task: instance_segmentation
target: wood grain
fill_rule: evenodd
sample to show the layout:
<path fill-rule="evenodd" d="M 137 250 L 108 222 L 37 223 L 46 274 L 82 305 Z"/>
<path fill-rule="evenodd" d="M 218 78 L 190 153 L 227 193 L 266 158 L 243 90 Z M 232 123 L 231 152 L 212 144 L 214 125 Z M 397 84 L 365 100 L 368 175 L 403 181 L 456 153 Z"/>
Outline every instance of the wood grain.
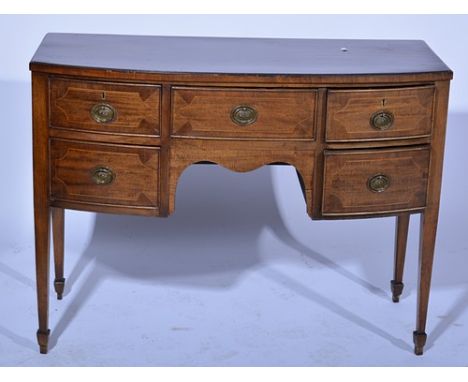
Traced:
<path fill-rule="evenodd" d="M 82 81 L 54 78 L 50 82 L 50 122 L 52 127 L 89 131 L 97 133 L 110 134 L 142 135 L 153 137 L 159 136 L 160 122 L 160 87 L 156 85 L 130 84 L 120 84 L 108 82 L 92 81 Z M 91 109 L 96 105 L 102 103 L 110 105 L 114 108 L 116 113 L 113 121 L 104 123 L 96 122 L 91 116 Z"/>
<path fill-rule="evenodd" d="M 150 73 L 172 73 L 180 76 L 188 73 L 203 74 L 228 74 L 257 77 L 264 75 L 285 75 L 290 78 L 299 75 L 310 75 L 321 78 L 331 75 L 342 77 L 349 75 L 359 79 L 363 76 L 398 74 L 403 77 L 409 75 L 418 76 L 429 72 L 433 79 L 439 72 L 446 79 L 451 75 L 451 71 L 423 40 L 381 40 L 321 39 L 233 38 L 108 35 L 50 33 L 46 35 L 31 61 L 31 69 L 40 70 L 42 65 L 51 65 L 71 71 L 75 68 L 93 68 L 127 72 L 133 75 L 137 72 Z"/>
<path fill-rule="evenodd" d="M 33 139 L 33 167 L 34 189 L 34 217 L 35 239 L 35 251 L 37 299 L 39 327 L 37 333 L 37 338 L 40 348 L 40 353 L 45 354 L 48 352 L 48 343 L 50 331 L 48 327 L 49 315 L 49 283 L 50 231 L 50 212 L 48 196 L 49 194 L 48 138 L 48 132 L 47 125 L 48 117 L 47 113 L 48 85 L 47 76 L 39 73 L 32 73 Z"/>
<path fill-rule="evenodd" d="M 327 142 L 347 142 L 418 138 L 431 135 L 432 125 L 432 115 L 434 95 L 434 86 L 429 86 L 421 87 L 397 88 L 381 90 L 330 90 L 328 96 L 328 114 L 326 136 Z M 391 127 L 383 131 L 373 128 L 370 122 L 371 117 L 375 112 L 387 111 L 393 114 L 394 121 Z"/>
<path fill-rule="evenodd" d="M 393 278 L 391 282 L 392 299 L 394 303 L 399 302 L 400 295 L 402 294 L 404 286 L 403 281 L 404 265 L 406 254 L 407 242 L 410 217 L 410 213 L 404 213 L 397 215 L 395 227 L 395 240 L 394 263 L 394 269 Z"/>
<path fill-rule="evenodd" d="M 422 355 L 424 346 L 426 341 L 426 335 L 425 331 L 426 327 L 428 307 L 436 238 L 442 181 L 442 176 L 448 106 L 449 86 L 449 82 L 436 82 L 436 88 L 437 98 L 435 110 L 434 133 L 432 137 L 431 152 L 431 160 L 429 170 L 429 178 L 427 190 L 427 207 L 420 219 L 420 235 L 417 304 L 417 311 L 416 328 L 414 332 L 414 350 L 416 355 Z"/>
<path fill-rule="evenodd" d="M 64 286 L 65 286 L 64 269 L 64 209 L 60 208 L 52 208 L 52 215 L 51 213 L 52 221 L 53 247 L 54 253 L 54 268 L 55 272 L 54 287 L 57 295 L 57 299 L 61 300 L 63 296 Z"/>
<path fill-rule="evenodd" d="M 313 140 L 315 135 L 314 126 L 316 99 L 316 90 L 312 89 L 297 90 L 285 89 L 271 89 L 267 90 L 215 88 L 181 88 L 177 87 L 173 89 L 172 116 L 172 137 L 190 137 L 264 139 L 306 139 Z M 246 126 L 240 126 L 231 120 L 231 111 L 240 105 L 252 107 L 258 115 L 255 122 Z"/>
<path fill-rule="evenodd" d="M 171 142 L 170 159 L 169 200 L 169 214 L 175 210 L 175 200 L 177 183 L 183 171 L 190 165 L 194 163 L 206 161 L 218 164 L 230 170 L 238 172 L 245 172 L 254 170 L 268 164 L 277 163 L 286 163 L 294 166 L 301 176 L 305 185 L 307 206 L 312 203 L 312 182 L 314 171 L 314 151 L 308 142 L 280 142 L 260 141 L 254 142 L 234 140 L 173 139 Z"/>
<path fill-rule="evenodd" d="M 409 149 L 391 149 L 343 151 L 325 151 L 325 160 L 322 211 L 324 215 L 369 214 L 393 211 L 400 211 L 425 208 L 426 198 L 430 149 L 426 146 Z M 370 178 L 379 174 L 385 174 L 390 180 L 390 186 L 384 192 L 374 192 L 369 189 L 368 184 Z"/>
<path fill-rule="evenodd" d="M 156 208 L 159 204 L 159 150 L 155 148 L 150 148 L 134 146 L 87 143 L 53 139 L 50 144 L 51 178 L 51 200 L 62 200 L 95 203 L 116 204 L 126 206 L 140 206 Z M 115 174 L 115 179 L 109 184 L 97 184 L 93 181 L 92 172 L 99 167 L 109 168 Z"/>

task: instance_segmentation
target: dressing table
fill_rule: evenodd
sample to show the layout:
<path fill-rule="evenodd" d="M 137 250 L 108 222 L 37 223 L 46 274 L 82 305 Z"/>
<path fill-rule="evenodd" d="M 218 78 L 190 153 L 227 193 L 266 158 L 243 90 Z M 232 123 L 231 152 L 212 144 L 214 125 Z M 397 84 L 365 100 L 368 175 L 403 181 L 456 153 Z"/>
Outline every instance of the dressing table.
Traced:
<path fill-rule="evenodd" d="M 110 213 L 167 217 L 174 211 L 177 183 L 182 172 L 192 164 L 216 163 L 236 172 L 250 171 L 270 163 L 295 166 L 305 202 L 305 212 L 313 219 L 342 219 L 396 216 L 396 226 L 393 277 L 390 284 L 393 302 L 398 302 L 403 289 L 403 271 L 410 214 L 420 214 L 420 255 L 416 326 L 413 335 L 415 354 L 422 355 L 426 339 L 426 322 L 440 198 L 449 87 L 452 72 L 423 41 L 389 40 L 336 40 L 170 37 L 69 34 L 47 34 L 30 63 L 32 79 L 34 188 L 36 267 L 39 326 L 37 337 L 41 353 L 48 352 L 49 260 L 49 235 L 52 227 L 55 274 L 54 288 L 60 300 L 64 289 L 64 209 Z"/>

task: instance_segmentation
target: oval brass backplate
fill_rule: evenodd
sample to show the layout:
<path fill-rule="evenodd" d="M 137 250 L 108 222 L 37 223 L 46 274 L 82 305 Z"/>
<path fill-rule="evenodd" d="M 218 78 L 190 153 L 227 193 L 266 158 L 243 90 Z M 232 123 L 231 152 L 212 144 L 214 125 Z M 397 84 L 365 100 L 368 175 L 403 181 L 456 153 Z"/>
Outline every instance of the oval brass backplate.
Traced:
<path fill-rule="evenodd" d="M 368 187 L 371 191 L 380 193 L 381 192 L 385 191 L 390 185 L 390 178 L 387 176 L 383 174 L 378 174 L 369 178 L 368 183 Z"/>
<path fill-rule="evenodd" d="M 98 166 L 91 171 L 91 177 L 94 183 L 98 185 L 106 185 L 112 183 L 115 178 L 115 175 L 113 171 L 109 168 L 102 166 Z"/>
<path fill-rule="evenodd" d="M 112 105 L 105 103 L 98 103 L 91 108 L 90 113 L 91 116 L 96 122 L 101 123 L 107 123 L 111 122 L 115 119 L 116 115 L 116 111 Z"/>
<path fill-rule="evenodd" d="M 384 111 L 379 111 L 372 114 L 370 118 L 370 125 L 375 129 L 382 131 L 389 129 L 393 124 L 394 122 L 394 116 L 391 112 L 383 110 Z"/>
<path fill-rule="evenodd" d="M 240 105 L 233 108 L 231 112 L 231 120 L 236 124 L 242 126 L 253 124 L 257 119 L 257 111 L 253 107 L 246 105 Z"/>

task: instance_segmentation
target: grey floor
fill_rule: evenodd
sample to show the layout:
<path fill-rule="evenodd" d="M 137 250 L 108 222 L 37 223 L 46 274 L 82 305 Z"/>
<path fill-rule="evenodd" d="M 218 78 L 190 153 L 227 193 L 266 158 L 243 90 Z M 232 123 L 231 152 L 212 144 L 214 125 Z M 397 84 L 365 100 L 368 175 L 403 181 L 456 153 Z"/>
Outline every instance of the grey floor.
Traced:
<path fill-rule="evenodd" d="M 400 304 L 392 304 L 389 291 L 393 259 L 393 218 L 344 221 L 312 221 L 308 218 L 294 170 L 289 167 L 271 167 L 244 174 L 233 173 L 217 166 L 192 166 L 183 175 L 177 191 L 176 213 L 167 219 L 95 214 L 66 211 L 66 266 L 67 288 L 63 301 L 57 301 L 52 292 L 50 309 L 51 347 L 49 355 L 39 355 L 35 339 L 36 315 L 32 219 L 30 111 L 19 109 L 29 98 L 29 84 L 1 83 L 1 113 L 8 116 L 0 134 L 2 148 L 0 200 L 5 201 L 0 218 L 0 365 L 155 366 L 468 366 L 468 234 L 468 206 L 465 197 L 468 181 L 465 175 L 468 158 L 464 143 L 468 137 L 464 124 L 468 115 L 450 114 L 439 231 L 427 330 L 429 336 L 424 357 L 412 355 L 412 333 L 414 329 L 416 300 L 418 215 L 412 217 L 405 275 L 405 289 Z"/>

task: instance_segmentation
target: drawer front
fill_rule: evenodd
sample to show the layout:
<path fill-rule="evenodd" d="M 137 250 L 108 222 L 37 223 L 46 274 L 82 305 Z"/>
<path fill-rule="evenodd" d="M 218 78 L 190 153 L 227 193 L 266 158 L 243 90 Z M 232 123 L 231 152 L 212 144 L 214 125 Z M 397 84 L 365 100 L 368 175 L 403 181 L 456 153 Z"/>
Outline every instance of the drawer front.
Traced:
<path fill-rule="evenodd" d="M 51 199 L 113 205 L 149 207 L 157 208 L 159 204 L 159 149 L 134 146 L 98 144 L 53 139 L 50 143 L 51 185 Z"/>
<path fill-rule="evenodd" d="M 339 90 L 329 91 L 328 96 L 326 138 L 327 142 L 345 142 L 410 138 L 417 138 L 431 135 L 434 94 L 434 86 L 423 87 L 377 90 Z"/>
<path fill-rule="evenodd" d="M 201 88 L 173 88 L 172 119 L 172 135 L 184 137 L 233 138 L 284 139 L 300 139 L 313 140 L 315 135 L 315 113 L 317 92 L 312 89 L 285 90 L 267 89 L 247 89 Z"/>
<path fill-rule="evenodd" d="M 50 122 L 53 127 L 108 133 L 154 136 L 159 136 L 160 130 L 160 87 L 151 85 L 131 85 L 100 82 L 63 80 L 64 79 L 51 79 L 50 84 Z"/>
<path fill-rule="evenodd" d="M 322 215 L 342 215 L 382 213 L 423 208 L 426 203 L 426 193 L 430 151 L 428 147 L 419 147 L 412 149 L 389 149 L 342 151 L 325 150 L 325 161 L 323 190 Z"/>

